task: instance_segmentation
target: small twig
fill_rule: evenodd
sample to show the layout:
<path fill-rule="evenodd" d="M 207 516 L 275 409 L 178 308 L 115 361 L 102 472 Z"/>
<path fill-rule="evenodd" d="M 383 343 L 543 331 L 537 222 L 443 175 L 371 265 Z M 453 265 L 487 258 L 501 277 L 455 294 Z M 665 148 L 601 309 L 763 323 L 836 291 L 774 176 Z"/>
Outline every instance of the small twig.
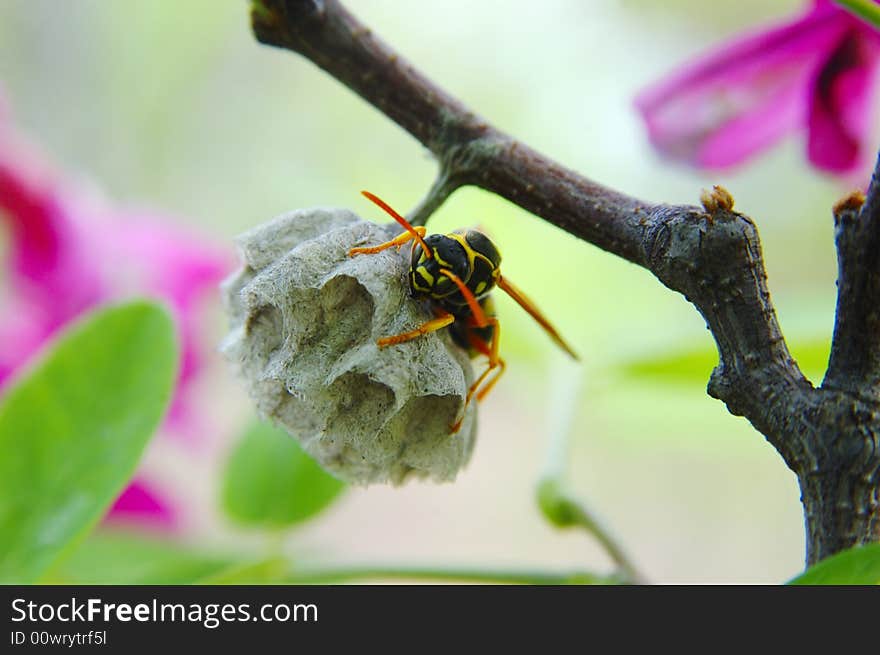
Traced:
<path fill-rule="evenodd" d="M 626 584 L 646 584 L 646 579 L 637 569 L 620 544 L 611 533 L 585 505 L 575 499 L 561 485 L 557 479 L 546 478 L 539 483 L 537 490 L 538 503 L 543 515 L 550 523 L 559 528 L 581 528 L 598 541 L 617 567 L 620 580 Z"/>
<path fill-rule="evenodd" d="M 571 584 L 592 585 L 619 584 L 623 582 L 619 577 L 601 575 L 584 571 L 560 573 L 542 571 L 514 570 L 500 570 L 472 568 L 391 567 L 368 566 L 309 568 L 294 571 L 283 581 L 293 584 L 329 583 L 359 580 L 413 580 L 507 584 L 542 585 L 566 585 Z"/>
<path fill-rule="evenodd" d="M 620 577 L 613 575 L 602 575 L 587 571 L 556 572 L 535 570 L 505 570 L 475 567 L 463 568 L 450 568 L 423 566 L 345 565 L 313 565 L 292 567 L 289 561 L 280 556 L 273 555 L 265 559 L 235 565 L 200 579 L 197 584 L 224 585 L 237 584 L 322 584 L 357 581 L 406 580 L 535 585 L 609 585 L 626 583 Z"/>
<path fill-rule="evenodd" d="M 842 390 L 873 400 L 880 392 L 880 288 L 880 158 L 879 158 L 867 194 L 852 192 L 834 206 L 835 232 L 839 266 L 837 315 L 828 370 L 822 388 Z"/>
<path fill-rule="evenodd" d="M 419 226 L 424 226 L 428 219 L 459 186 L 449 175 L 445 169 L 441 168 L 440 172 L 428 192 L 416 208 L 411 211 L 408 216 L 409 221 L 412 225 Z"/>
<path fill-rule="evenodd" d="M 645 584 L 645 578 L 639 571 L 618 541 L 586 504 L 575 499 L 566 488 L 567 467 L 570 439 L 574 429 L 576 408 L 583 386 L 583 369 L 564 361 L 554 371 L 550 405 L 548 412 L 549 424 L 548 431 L 549 439 L 545 469 L 536 491 L 538 505 L 545 518 L 553 525 L 560 528 L 580 527 L 599 542 L 619 570 L 621 579 L 630 584 Z"/>

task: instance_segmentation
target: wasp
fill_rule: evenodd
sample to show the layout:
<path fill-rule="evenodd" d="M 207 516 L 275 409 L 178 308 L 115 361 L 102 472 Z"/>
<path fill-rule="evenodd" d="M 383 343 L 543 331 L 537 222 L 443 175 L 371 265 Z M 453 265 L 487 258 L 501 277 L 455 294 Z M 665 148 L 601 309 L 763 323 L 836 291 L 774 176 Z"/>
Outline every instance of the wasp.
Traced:
<path fill-rule="evenodd" d="M 466 350 L 472 358 L 482 355 L 488 359 L 487 367 L 470 387 L 459 417 L 451 427 L 453 434 L 458 431 L 469 403 L 474 399 L 481 402 L 492 389 L 506 368 L 504 360 L 499 356 L 500 326 L 490 293 L 496 286 L 512 297 L 548 334 L 559 347 L 577 361 L 578 356 L 528 297 L 500 273 L 501 255 L 494 243 L 482 232 L 472 229 L 457 230 L 447 234 L 428 234 L 425 227 L 412 225 L 381 198 L 367 191 L 361 191 L 364 196 L 383 210 L 404 228 L 404 232 L 390 241 L 371 247 L 350 248 L 349 256 L 377 253 L 412 242 L 409 278 L 411 297 L 430 301 L 435 317 L 412 330 L 378 339 L 377 344 L 381 348 L 403 343 L 450 326 L 452 340 Z"/>

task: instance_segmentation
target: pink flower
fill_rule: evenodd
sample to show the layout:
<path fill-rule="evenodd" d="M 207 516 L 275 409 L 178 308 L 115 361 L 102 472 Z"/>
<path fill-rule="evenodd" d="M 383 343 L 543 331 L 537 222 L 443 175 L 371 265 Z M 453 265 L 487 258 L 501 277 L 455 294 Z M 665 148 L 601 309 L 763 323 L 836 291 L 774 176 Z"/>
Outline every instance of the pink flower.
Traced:
<path fill-rule="evenodd" d="M 120 210 L 109 206 L 82 186 L 72 184 L 39 158 L 34 148 L 13 132 L 0 94 L 0 224 L 8 234 L 2 297 L 0 304 L 0 391 L 10 377 L 61 327 L 95 306 L 131 295 L 150 296 L 163 300 L 172 310 L 183 348 L 179 379 L 166 427 L 177 433 L 192 433 L 199 428 L 201 420 L 188 401 L 189 388 L 203 366 L 205 349 L 198 341 L 202 304 L 216 294 L 218 282 L 233 268 L 232 253 L 211 245 L 173 225 L 173 219 L 142 211 Z M 171 525 L 171 509 L 141 481 L 137 481 L 121 497 L 114 508 L 131 516 L 138 513 L 158 519 L 158 524 Z"/>
<path fill-rule="evenodd" d="M 814 0 L 810 8 L 800 17 L 788 23 L 738 39 L 641 92 L 635 102 L 645 121 L 651 142 L 662 154 L 702 168 L 723 168 L 738 164 L 777 142 L 783 135 L 801 129 L 806 129 L 808 160 L 817 168 L 840 175 L 863 169 L 876 154 L 871 132 L 879 124 L 874 115 L 880 50 L 880 31 L 827 0 Z"/>
<path fill-rule="evenodd" d="M 141 479 L 136 478 L 123 492 L 115 502 L 111 508 L 109 516 L 114 522 L 135 524 L 140 527 L 169 531 L 174 530 L 178 524 L 178 518 L 177 511 L 171 503 L 147 483 Z"/>

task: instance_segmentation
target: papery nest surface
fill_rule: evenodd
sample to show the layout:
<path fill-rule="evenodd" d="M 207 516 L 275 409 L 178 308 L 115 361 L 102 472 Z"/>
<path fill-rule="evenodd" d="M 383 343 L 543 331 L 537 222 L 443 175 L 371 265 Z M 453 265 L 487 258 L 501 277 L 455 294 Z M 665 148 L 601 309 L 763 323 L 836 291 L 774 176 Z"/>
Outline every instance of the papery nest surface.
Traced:
<path fill-rule="evenodd" d="M 377 339 L 413 329 L 433 317 L 429 303 L 411 298 L 407 275 L 410 267 L 410 247 L 349 257 L 351 247 L 381 244 L 394 236 L 393 228 L 364 221 L 347 209 L 317 208 L 292 211 L 247 232 L 237 239 L 244 265 L 221 285 L 231 330 L 220 348 L 239 373 L 261 415 L 287 431 L 322 466 L 340 479 L 360 484 L 386 482 L 398 484 L 413 476 L 449 482 L 468 461 L 475 443 L 475 404 L 468 407 L 459 431 L 453 434 L 450 426 L 456 421 L 474 376 L 469 356 L 442 330 L 396 345 L 380 348 Z"/>

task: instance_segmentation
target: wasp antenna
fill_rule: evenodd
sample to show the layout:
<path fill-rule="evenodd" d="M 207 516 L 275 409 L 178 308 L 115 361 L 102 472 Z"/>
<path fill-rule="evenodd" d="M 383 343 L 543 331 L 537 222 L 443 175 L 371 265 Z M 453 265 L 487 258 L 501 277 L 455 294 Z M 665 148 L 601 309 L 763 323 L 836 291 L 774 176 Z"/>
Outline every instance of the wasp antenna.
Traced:
<path fill-rule="evenodd" d="M 505 278 L 498 274 L 496 281 L 497 285 L 519 304 L 549 335 L 559 347 L 575 360 L 580 361 L 579 357 L 529 298 Z"/>
<path fill-rule="evenodd" d="M 407 231 L 411 234 L 416 241 L 420 244 L 427 258 L 432 258 L 433 254 L 424 241 L 422 237 L 406 219 L 383 200 L 374 194 L 362 189 L 361 194 L 386 212 Z"/>
<path fill-rule="evenodd" d="M 470 309 L 479 328 L 487 327 L 489 322 L 474 294 L 458 276 L 448 269 L 440 269 L 440 273 L 450 278 L 459 289 L 464 297 Z"/>

